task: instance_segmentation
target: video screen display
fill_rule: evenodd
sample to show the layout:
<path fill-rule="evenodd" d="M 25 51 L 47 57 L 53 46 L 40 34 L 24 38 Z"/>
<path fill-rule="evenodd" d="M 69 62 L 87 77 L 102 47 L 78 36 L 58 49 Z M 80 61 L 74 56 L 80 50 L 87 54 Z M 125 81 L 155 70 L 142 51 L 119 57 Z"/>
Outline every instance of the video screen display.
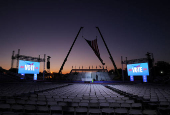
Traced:
<path fill-rule="evenodd" d="M 148 63 L 138 63 L 136 64 L 128 64 L 127 66 L 128 76 L 140 76 L 147 75 L 145 76 L 149 75 Z"/>
<path fill-rule="evenodd" d="M 39 72 L 40 62 L 36 62 L 30 61 L 19 60 L 19 64 L 18 73 L 23 74 L 39 74 Z"/>

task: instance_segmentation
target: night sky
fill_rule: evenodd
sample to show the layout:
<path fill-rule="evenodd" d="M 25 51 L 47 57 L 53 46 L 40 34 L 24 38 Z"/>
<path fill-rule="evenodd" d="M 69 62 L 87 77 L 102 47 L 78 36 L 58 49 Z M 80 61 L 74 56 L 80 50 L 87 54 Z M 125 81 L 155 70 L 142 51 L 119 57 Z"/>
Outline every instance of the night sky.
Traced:
<path fill-rule="evenodd" d="M 101 57 L 109 70 L 114 68 L 109 58 L 109 55 L 106 49 L 98 31 L 95 27 L 98 26 L 100 29 L 116 64 L 117 68 L 121 68 L 121 56 L 131 59 L 146 58 L 145 53 L 150 52 L 154 54 L 155 61 L 165 61 L 170 63 L 170 3 L 163 1 L 153 0 L 1 0 L 0 3 L 0 66 L 6 69 L 10 69 L 11 65 L 11 59 L 12 51 L 15 50 L 15 55 L 20 48 L 20 54 L 36 57 L 46 55 L 51 57 L 51 71 L 58 72 L 81 26 L 85 27 L 80 33 L 74 46 L 63 69 L 63 73 L 69 73 L 73 66 L 77 68 L 80 66 L 85 68 L 93 65 L 93 68 L 102 64 L 84 39 L 93 40 L 97 37 Z M 40 72 L 43 68 L 43 63 L 41 63 Z M 14 63 L 14 67 L 16 67 L 16 60 Z"/>

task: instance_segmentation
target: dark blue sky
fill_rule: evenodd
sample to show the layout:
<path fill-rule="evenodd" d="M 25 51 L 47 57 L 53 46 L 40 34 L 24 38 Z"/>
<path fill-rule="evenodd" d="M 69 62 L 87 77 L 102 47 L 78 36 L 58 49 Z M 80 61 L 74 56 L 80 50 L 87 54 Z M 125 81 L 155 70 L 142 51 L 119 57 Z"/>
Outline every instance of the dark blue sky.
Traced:
<path fill-rule="evenodd" d="M 170 8 L 170 4 L 164 1 L 150 0 L 2 0 L 0 2 L 0 53 L 0 66 L 6 69 L 10 69 L 12 51 L 14 50 L 21 49 L 21 54 L 24 55 L 36 56 L 46 54 L 51 56 L 51 71 L 58 72 L 71 45 L 78 32 L 79 28 L 82 26 L 85 28 L 81 32 L 63 69 L 63 73 L 70 72 L 72 65 L 77 67 L 82 66 L 86 67 L 102 65 L 86 42 L 82 37 L 82 35 L 89 40 L 93 40 L 97 37 L 101 57 L 109 69 L 114 69 L 106 49 L 98 32 L 95 28 L 95 25 L 99 27 L 108 46 L 118 68 L 121 68 L 120 60 L 121 55 L 130 59 L 144 58 L 147 51 L 154 54 L 155 61 L 163 61 L 170 62 Z M 44 64 L 41 62 L 41 71 Z"/>

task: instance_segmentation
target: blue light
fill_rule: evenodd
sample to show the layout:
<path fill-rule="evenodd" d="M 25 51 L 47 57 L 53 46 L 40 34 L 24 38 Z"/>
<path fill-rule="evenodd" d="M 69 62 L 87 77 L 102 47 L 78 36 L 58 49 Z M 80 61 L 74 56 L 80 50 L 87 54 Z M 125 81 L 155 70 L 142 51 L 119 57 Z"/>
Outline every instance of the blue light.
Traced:
<path fill-rule="evenodd" d="M 147 82 L 147 76 L 145 74 L 143 77 L 143 82 Z"/>
<path fill-rule="evenodd" d="M 37 74 L 34 74 L 34 80 L 37 80 Z"/>
<path fill-rule="evenodd" d="M 134 81 L 134 76 L 130 76 L 130 81 Z"/>

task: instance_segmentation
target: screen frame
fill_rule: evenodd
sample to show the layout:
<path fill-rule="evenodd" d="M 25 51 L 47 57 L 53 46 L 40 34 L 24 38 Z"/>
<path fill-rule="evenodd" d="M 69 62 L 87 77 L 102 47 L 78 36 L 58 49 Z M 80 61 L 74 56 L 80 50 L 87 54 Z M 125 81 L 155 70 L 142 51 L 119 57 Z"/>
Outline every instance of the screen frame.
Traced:
<path fill-rule="evenodd" d="M 131 64 L 127 64 L 127 72 L 128 76 L 145 76 L 143 75 L 148 76 L 149 76 L 149 67 L 148 62 L 144 63 L 139 63 Z M 128 66 L 133 66 L 142 65 L 140 64 L 145 65 L 145 68 L 147 68 L 147 72 L 144 73 L 146 74 L 144 74 L 138 73 L 140 74 L 137 73 L 131 74 L 129 71 L 130 68 L 132 72 L 133 70 Z"/>
<path fill-rule="evenodd" d="M 40 62 L 30 61 L 23 60 L 19 60 L 18 73 L 21 74 L 39 74 L 40 68 Z M 36 67 L 33 69 L 37 70 L 33 72 L 34 71 L 28 72 L 25 70 L 25 71 L 21 69 L 25 68 L 25 66 L 23 67 L 23 64 L 20 63 L 25 63 L 23 62 L 28 63 L 32 63 L 36 64 Z M 38 70 L 34 69 L 38 66 Z M 22 66 L 23 68 L 20 67 Z"/>

